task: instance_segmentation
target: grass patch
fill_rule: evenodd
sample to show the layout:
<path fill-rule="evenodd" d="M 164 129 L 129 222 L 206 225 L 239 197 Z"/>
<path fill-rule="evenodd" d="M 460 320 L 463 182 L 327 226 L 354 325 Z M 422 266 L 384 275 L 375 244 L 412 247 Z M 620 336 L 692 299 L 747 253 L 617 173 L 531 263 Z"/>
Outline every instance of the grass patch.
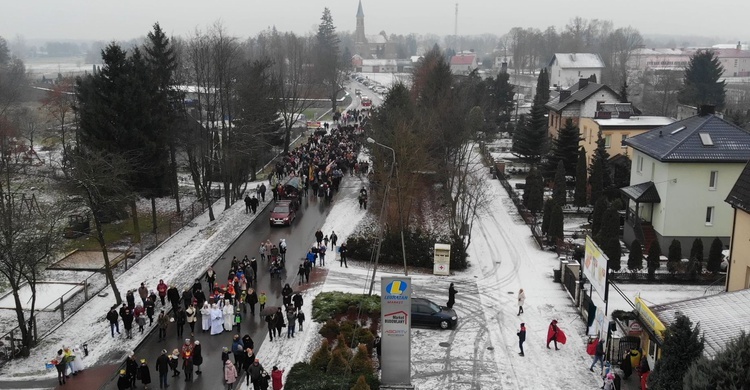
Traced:
<path fill-rule="evenodd" d="M 362 302 L 362 314 L 372 317 L 379 317 L 380 313 L 380 295 L 374 295 L 370 296 L 366 295 L 346 293 L 333 291 L 334 292 L 323 292 L 318 294 L 313 301 L 312 319 L 317 322 L 325 322 L 333 318 L 337 315 L 347 313 L 350 307 L 358 307 Z"/>
<path fill-rule="evenodd" d="M 106 245 L 118 242 L 127 241 L 133 242 L 133 222 L 131 217 L 126 219 L 103 225 L 103 233 Z M 90 222 L 92 233 L 75 239 L 69 239 L 65 241 L 64 250 L 69 252 L 76 249 L 81 250 L 99 250 L 100 246 L 93 234 L 95 227 L 92 219 Z M 150 211 L 146 213 L 139 213 L 139 223 L 141 235 L 150 234 L 153 227 Z M 166 237 L 169 233 L 169 224 L 170 216 L 157 213 L 158 237 Z M 172 233 L 178 229 L 175 225 Z"/>

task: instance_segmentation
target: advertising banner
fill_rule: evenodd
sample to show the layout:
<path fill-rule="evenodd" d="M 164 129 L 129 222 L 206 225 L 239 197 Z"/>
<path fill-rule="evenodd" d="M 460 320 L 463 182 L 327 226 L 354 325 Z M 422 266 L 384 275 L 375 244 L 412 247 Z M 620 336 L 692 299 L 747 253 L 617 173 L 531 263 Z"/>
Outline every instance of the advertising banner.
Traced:
<path fill-rule="evenodd" d="M 601 250 L 591 238 L 587 235 L 585 245 L 585 256 L 583 264 L 583 273 L 589 281 L 602 300 L 606 301 L 605 292 L 606 287 L 608 266 L 607 259 Z"/>
<path fill-rule="evenodd" d="M 433 271 L 434 275 L 450 276 L 450 255 L 451 247 L 449 244 L 445 244 L 435 243 L 434 246 L 434 269 Z"/>
<path fill-rule="evenodd" d="M 410 384 L 411 370 L 411 339 L 410 327 L 411 321 L 411 277 L 381 277 L 381 347 L 382 351 L 381 374 L 381 384 L 386 385 L 401 385 Z"/>

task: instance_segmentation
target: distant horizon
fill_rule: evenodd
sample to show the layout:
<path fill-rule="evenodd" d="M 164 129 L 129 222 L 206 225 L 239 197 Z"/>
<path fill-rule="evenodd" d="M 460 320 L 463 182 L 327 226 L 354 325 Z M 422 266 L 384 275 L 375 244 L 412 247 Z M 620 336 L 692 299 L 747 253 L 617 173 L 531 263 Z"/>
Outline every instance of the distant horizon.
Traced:
<path fill-rule="evenodd" d="M 219 20 L 230 35 L 245 39 L 271 27 L 304 35 L 315 31 L 324 7 L 330 7 L 336 30 L 353 32 L 355 28 L 357 0 L 294 1 L 263 4 L 238 0 L 223 0 L 220 7 L 208 5 L 198 0 L 163 0 L 147 3 L 141 0 L 114 2 L 83 0 L 27 0 L 5 2 L 0 20 L 0 33 L 10 44 L 19 34 L 27 41 L 126 41 L 146 35 L 157 20 L 168 35 L 188 36 L 197 28 L 204 30 Z M 632 26 L 646 36 L 696 37 L 694 26 L 700 25 L 706 39 L 715 39 L 717 43 L 748 42 L 750 34 L 745 28 L 745 13 L 729 11 L 747 9 L 745 0 L 714 0 L 711 7 L 723 12 L 700 12 L 676 9 L 672 6 L 645 0 L 633 0 L 628 8 L 602 15 L 602 3 L 594 0 L 577 0 L 575 6 L 554 0 L 538 0 L 530 10 L 478 0 L 460 0 L 458 4 L 458 36 L 475 36 L 485 34 L 504 35 L 513 27 L 545 29 L 552 25 L 560 32 L 569 20 L 577 16 L 587 19 L 611 20 L 615 28 Z M 363 0 L 366 31 L 370 36 L 384 30 L 388 34 L 433 34 L 442 37 L 453 35 L 456 3 L 439 0 L 411 0 L 407 2 L 391 0 Z"/>

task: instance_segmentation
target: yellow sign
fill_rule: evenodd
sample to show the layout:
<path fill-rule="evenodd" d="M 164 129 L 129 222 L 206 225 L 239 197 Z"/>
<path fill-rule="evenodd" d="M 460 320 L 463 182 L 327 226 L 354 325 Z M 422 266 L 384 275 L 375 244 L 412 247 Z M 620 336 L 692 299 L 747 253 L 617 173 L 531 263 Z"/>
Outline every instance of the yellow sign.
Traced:
<path fill-rule="evenodd" d="M 666 328 L 659 318 L 653 313 L 647 305 L 640 297 L 635 297 L 635 308 L 647 326 L 651 328 L 658 336 L 663 338 L 663 334 Z"/>

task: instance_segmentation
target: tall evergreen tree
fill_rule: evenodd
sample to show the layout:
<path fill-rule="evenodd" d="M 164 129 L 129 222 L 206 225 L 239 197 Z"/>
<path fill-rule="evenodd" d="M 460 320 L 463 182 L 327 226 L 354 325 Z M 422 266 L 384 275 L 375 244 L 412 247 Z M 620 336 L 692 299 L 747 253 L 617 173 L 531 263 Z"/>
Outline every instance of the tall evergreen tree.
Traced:
<path fill-rule="evenodd" d="M 647 266 L 649 277 L 652 278 L 656 270 L 660 268 L 660 264 L 661 248 L 658 239 L 654 239 L 651 244 L 648 251 L 647 260 Z"/>
<path fill-rule="evenodd" d="M 544 203 L 543 216 L 541 227 L 542 234 L 547 234 L 549 231 L 550 222 L 553 208 L 554 204 L 554 200 L 552 198 L 548 198 Z"/>
<path fill-rule="evenodd" d="M 594 207 L 592 214 L 592 224 L 591 228 L 592 234 L 592 238 L 598 236 L 607 210 L 610 207 L 605 197 L 600 197 Z"/>
<path fill-rule="evenodd" d="M 513 101 L 515 92 L 514 87 L 509 81 L 509 73 L 499 73 L 490 85 L 491 95 L 490 93 L 492 106 L 496 108 L 497 112 L 496 118 L 497 124 L 505 123 L 510 120 L 510 115 L 514 107 L 514 103 Z"/>
<path fill-rule="evenodd" d="M 544 185 L 542 176 L 536 168 L 533 167 L 526 178 L 526 184 L 524 189 L 525 201 L 525 207 L 534 214 L 543 209 L 544 195 Z"/>
<path fill-rule="evenodd" d="M 605 211 L 601 220 L 601 225 L 594 237 L 595 240 L 600 247 L 604 247 L 611 238 L 619 238 L 619 215 L 616 203 L 613 202 L 607 206 L 606 211 Z"/>
<path fill-rule="evenodd" d="M 548 234 L 551 241 L 555 242 L 556 240 L 560 240 L 564 239 L 564 215 L 561 206 L 553 202 Z"/>
<path fill-rule="evenodd" d="M 610 270 L 617 271 L 621 271 L 621 247 L 619 237 L 618 235 L 605 239 L 605 241 L 602 250 L 608 259 L 608 266 Z"/>
<path fill-rule="evenodd" d="M 550 171 L 547 177 L 551 177 L 557 167 L 559 161 L 563 162 L 566 176 L 575 176 L 579 153 L 579 145 L 580 139 L 579 128 L 573 122 L 571 118 L 567 118 L 565 124 L 558 132 L 557 137 L 552 139 L 552 147 L 547 159 L 547 169 Z"/>
<path fill-rule="evenodd" d="M 567 188 L 565 172 L 565 168 L 562 160 L 560 160 L 557 167 L 556 172 L 554 179 L 554 185 L 553 198 L 558 205 L 563 206 L 566 204 L 567 198 Z"/>
<path fill-rule="evenodd" d="M 575 205 L 578 207 L 585 207 L 587 204 L 587 178 L 586 155 L 586 150 L 582 147 L 580 147 L 578 157 L 576 164 L 576 170 Z"/>
<path fill-rule="evenodd" d="M 699 50 L 691 57 L 685 70 L 682 87 L 679 91 L 677 96 L 680 103 L 695 106 L 710 104 L 715 106 L 717 110 L 723 109 L 725 104 L 725 81 L 720 81 L 724 72 L 724 68 L 715 52 L 711 50 Z"/>
<path fill-rule="evenodd" d="M 723 245 L 722 241 L 717 236 L 712 242 L 711 246 L 709 250 L 708 260 L 705 269 L 713 273 L 718 273 L 721 268 Z"/>
<path fill-rule="evenodd" d="M 629 86 L 628 85 L 626 77 L 623 81 L 623 83 L 620 88 L 619 92 L 620 98 L 620 102 L 623 103 L 629 103 L 629 99 L 628 90 Z"/>
<path fill-rule="evenodd" d="M 548 125 L 547 115 L 548 111 L 545 105 L 549 99 L 549 79 L 546 70 L 542 69 L 538 77 L 536 93 L 531 110 L 530 117 L 524 128 L 516 130 L 517 134 L 514 133 L 513 153 L 525 162 L 536 165 L 547 151 Z"/>
<path fill-rule="evenodd" d="M 629 253 L 628 258 L 628 268 L 632 271 L 641 270 L 643 267 L 643 253 L 642 244 L 636 239 L 634 239 L 631 244 Z"/>
<path fill-rule="evenodd" d="M 680 241 L 673 239 L 668 249 L 668 257 L 667 268 L 669 272 L 673 274 L 677 272 L 681 261 L 682 256 L 682 252 L 681 245 Z"/>
<path fill-rule="evenodd" d="M 597 147 L 594 152 L 591 162 L 590 171 L 591 197 L 591 201 L 595 204 L 599 197 L 605 195 L 605 193 L 611 186 L 611 177 L 608 162 L 610 157 L 606 149 L 605 140 L 601 131 L 598 134 L 597 143 Z"/>
<path fill-rule="evenodd" d="M 683 390 L 683 380 L 690 365 L 701 357 L 704 347 L 704 343 L 699 324 L 693 325 L 689 318 L 683 315 L 678 315 L 673 323 L 667 328 L 662 346 L 662 354 L 661 359 L 657 360 L 655 367 L 648 379 L 648 389 Z"/>
<path fill-rule="evenodd" d="M 700 274 L 702 270 L 703 257 L 704 249 L 702 239 L 698 237 L 694 239 L 690 252 L 690 261 L 689 266 L 691 274 L 696 275 Z"/>
<path fill-rule="evenodd" d="M 684 376 L 682 384 L 684 390 L 725 389 L 750 389 L 750 376 L 747 367 L 750 367 L 750 334 L 743 330 L 738 337 L 730 342 L 712 359 L 701 357 L 690 365 Z"/>
<path fill-rule="evenodd" d="M 336 97 L 341 88 L 340 82 L 342 81 L 341 76 L 343 73 L 343 65 L 340 53 L 340 40 L 336 32 L 336 28 L 333 22 L 331 13 L 329 8 L 325 6 L 321 19 L 316 36 L 316 52 L 315 71 L 319 81 L 324 87 L 331 101 L 333 111 L 336 111 Z"/>

